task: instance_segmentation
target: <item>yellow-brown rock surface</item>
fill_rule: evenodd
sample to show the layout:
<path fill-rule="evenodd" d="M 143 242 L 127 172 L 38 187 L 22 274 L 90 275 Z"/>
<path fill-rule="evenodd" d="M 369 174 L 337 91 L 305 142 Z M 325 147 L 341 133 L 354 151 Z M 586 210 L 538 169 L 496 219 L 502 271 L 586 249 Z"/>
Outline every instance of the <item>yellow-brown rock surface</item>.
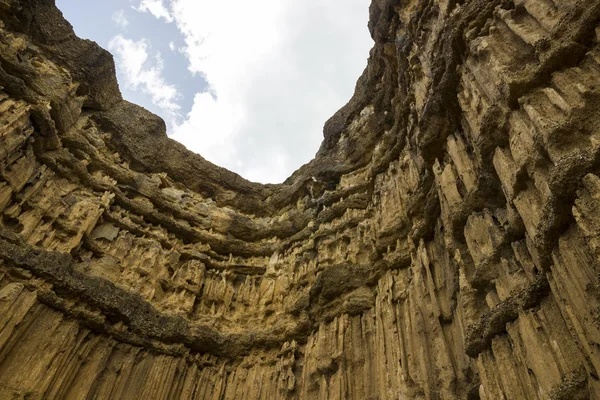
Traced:
<path fill-rule="evenodd" d="M 111 56 L 92 42 L 78 39 L 51 0 L 0 0 L 0 399 L 600 399 L 600 2 L 596 0 L 372 0 L 369 28 L 375 43 L 352 100 L 325 124 L 324 140 L 316 158 L 279 185 L 259 185 L 214 165 L 166 137 L 164 121 L 120 97 Z"/>

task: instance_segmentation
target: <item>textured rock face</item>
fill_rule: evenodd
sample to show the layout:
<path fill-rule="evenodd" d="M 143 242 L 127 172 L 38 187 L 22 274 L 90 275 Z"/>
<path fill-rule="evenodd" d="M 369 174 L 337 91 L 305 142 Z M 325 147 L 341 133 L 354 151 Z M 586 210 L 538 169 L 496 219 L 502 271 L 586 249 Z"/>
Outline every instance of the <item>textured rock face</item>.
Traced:
<path fill-rule="evenodd" d="M 51 0 L 0 0 L 0 399 L 600 399 L 600 3 L 596 0 L 442 0 L 372 1 L 369 28 L 375 43 L 353 99 L 324 125 L 324 141 L 316 157 L 280 185 L 257 185 L 210 163 L 167 138 L 163 120 L 120 98 L 111 56 L 92 42 L 78 39 Z"/>

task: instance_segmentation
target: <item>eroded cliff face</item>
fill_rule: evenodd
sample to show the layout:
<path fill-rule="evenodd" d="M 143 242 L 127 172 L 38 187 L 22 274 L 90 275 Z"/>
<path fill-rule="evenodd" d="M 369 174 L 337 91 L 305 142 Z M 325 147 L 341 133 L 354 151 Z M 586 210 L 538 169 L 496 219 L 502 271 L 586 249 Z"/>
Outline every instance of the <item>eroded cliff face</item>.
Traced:
<path fill-rule="evenodd" d="M 369 28 L 376 43 L 350 102 L 325 124 L 323 144 L 316 157 L 280 185 L 258 185 L 211 164 L 166 137 L 164 121 L 120 97 L 111 56 L 94 43 L 77 38 L 51 0 L 0 0 L 0 399 L 579 399 L 600 398 L 600 3 L 596 0 L 373 0 Z"/>

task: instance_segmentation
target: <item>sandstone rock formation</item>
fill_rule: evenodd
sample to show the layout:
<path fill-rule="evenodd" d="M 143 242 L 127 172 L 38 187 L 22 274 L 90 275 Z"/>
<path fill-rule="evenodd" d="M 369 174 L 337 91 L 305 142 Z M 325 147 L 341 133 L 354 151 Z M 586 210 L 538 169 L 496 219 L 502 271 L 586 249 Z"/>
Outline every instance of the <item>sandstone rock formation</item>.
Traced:
<path fill-rule="evenodd" d="M 375 43 L 352 100 L 324 125 L 324 142 L 315 158 L 280 185 L 259 185 L 212 164 L 166 137 L 164 121 L 120 97 L 111 56 L 92 42 L 78 39 L 51 0 L 0 0 L 0 399 L 600 399 L 600 2 L 593 0 L 372 0 L 369 28 Z"/>

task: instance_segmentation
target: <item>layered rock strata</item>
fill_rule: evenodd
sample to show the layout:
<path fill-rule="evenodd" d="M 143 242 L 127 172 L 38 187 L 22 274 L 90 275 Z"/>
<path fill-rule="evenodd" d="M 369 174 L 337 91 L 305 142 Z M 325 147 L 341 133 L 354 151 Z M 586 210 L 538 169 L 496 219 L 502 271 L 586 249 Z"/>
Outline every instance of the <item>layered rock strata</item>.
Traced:
<path fill-rule="evenodd" d="M 600 3 L 596 0 L 372 0 L 369 28 L 375 43 L 352 100 L 325 124 L 324 141 L 316 157 L 280 185 L 259 185 L 214 165 L 167 138 L 163 120 L 121 98 L 111 56 L 92 42 L 78 39 L 51 0 L 0 0 L 0 399 L 600 399 Z"/>

